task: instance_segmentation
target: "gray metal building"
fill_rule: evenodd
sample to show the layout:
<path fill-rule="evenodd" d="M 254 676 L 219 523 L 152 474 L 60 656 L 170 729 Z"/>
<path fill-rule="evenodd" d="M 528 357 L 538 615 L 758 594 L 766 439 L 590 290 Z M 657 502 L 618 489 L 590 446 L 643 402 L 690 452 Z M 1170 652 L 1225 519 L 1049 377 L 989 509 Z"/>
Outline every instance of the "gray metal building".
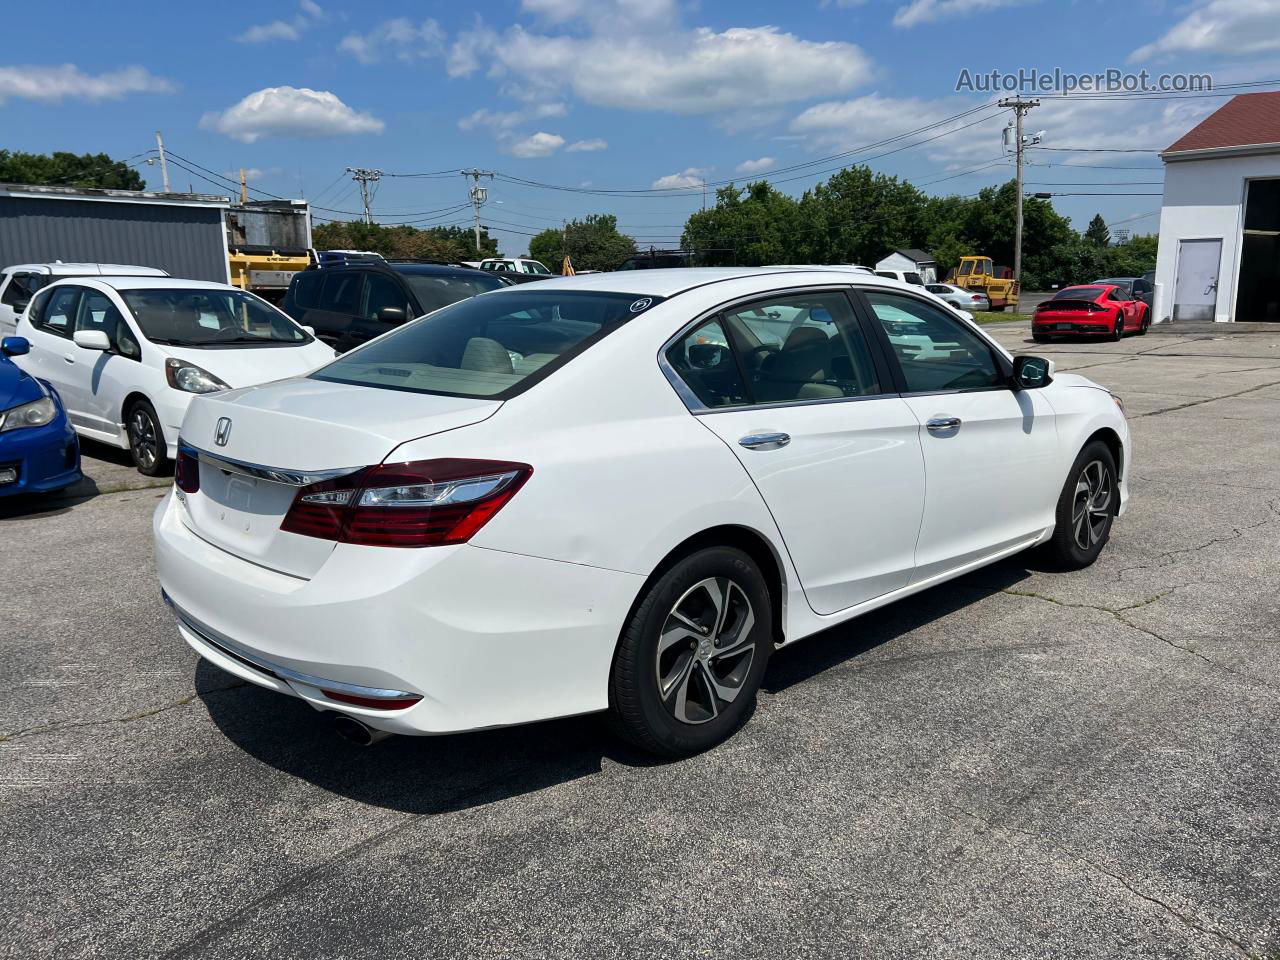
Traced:
<path fill-rule="evenodd" d="M 157 267 L 176 277 L 223 282 L 230 280 L 226 226 L 230 198 L 208 195 L 0 184 L 0 267 L 17 263 L 74 262 L 105 262 Z"/>

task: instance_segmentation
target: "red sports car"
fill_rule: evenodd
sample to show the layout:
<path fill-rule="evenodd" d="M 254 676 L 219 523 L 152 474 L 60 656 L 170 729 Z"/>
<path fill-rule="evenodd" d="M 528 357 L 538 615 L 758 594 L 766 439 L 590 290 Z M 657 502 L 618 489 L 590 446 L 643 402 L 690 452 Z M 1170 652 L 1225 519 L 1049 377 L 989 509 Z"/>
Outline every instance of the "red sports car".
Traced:
<path fill-rule="evenodd" d="M 1122 287 L 1109 284 L 1090 284 L 1067 287 L 1056 293 L 1052 299 L 1042 302 L 1035 310 L 1032 327 L 1033 339 L 1041 343 L 1053 336 L 1072 335 L 1104 336 L 1118 341 L 1127 333 L 1145 334 L 1150 325 L 1150 308 Z"/>

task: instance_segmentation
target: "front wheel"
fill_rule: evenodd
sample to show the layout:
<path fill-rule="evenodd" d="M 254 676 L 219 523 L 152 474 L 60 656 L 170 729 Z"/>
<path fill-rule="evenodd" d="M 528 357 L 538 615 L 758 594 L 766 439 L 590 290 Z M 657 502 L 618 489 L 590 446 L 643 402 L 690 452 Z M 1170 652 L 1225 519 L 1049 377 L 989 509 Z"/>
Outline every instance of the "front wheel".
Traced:
<path fill-rule="evenodd" d="M 729 737 L 750 715 L 772 647 L 773 629 L 769 587 L 755 562 L 744 552 L 731 547 L 711 547 L 684 557 L 650 585 L 622 632 L 610 679 L 610 722 L 619 734 L 647 752 L 671 757 L 686 756 L 705 750 Z"/>
<path fill-rule="evenodd" d="M 167 472 L 169 465 L 164 435 L 157 416 L 151 403 L 140 399 L 131 406 L 126 416 L 126 424 L 131 456 L 138 471 L 147 476 L 160 476 Z"/>
<path fill-rule="evenodd" d="M 1067 570 L 1081 569 L 1092 564 L 1108 541 L 1113 521 L 1119 508 L 1119 481 L 1114 457 L 1105 443 L 1095 440 L 1085 446 L 1075 460 L 1059 498 L 1055 514 L 1056 524 L 1052 537 L 1044 546 L 1044 552 L 1054 565 Z"/>
<path fill-rule="evenodd" d="M 1141 336 L 1147 333 L 1151 323 L 1150 314 L 1150 310 L 1146 309 L 1143 313 L 1139 327 L 1137 331 L 1137 335 Z"/>

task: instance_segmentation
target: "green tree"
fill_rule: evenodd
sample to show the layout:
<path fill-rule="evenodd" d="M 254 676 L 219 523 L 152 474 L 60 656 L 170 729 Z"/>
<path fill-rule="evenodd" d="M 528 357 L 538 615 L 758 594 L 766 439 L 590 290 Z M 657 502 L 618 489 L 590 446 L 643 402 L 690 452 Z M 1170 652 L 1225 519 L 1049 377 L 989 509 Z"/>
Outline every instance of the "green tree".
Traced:
<path fill-rule="evenodd" d="M 716 190 L 716 203 L 711 209 L 694 212 L 688 219 L 682 235 L 682 245 L 697 254 L 698 262 L 707 265 L 744 265 L 753 266 L 793 262 L 799 239 L 799 209 L 796 201 L 762 180 L 738 189 L 733 183 Z"/>
<path fill-rule="evenodd" d="M 449 261 L 474 260 L 497 255 L 497 242 L 482 228 L 480 249 L 475 248 L 473 230 L 457 226 L 437 226 L 425 230 L 407 225 L 386 226 L 355 221 L 343 222 L 339 221 L 319 225 L 313 228 L 313 245 L 319 249 L 354 249 L 376 252 L 390 258 L 420 259 Z"/>
<path fill-rule="evenodd" d="M 854 166 L 840 171 L 804 194 L 799 201 L 799 229 L 791 262 L 832 263 L 849 262 L 873 264 L 895 249 L 921 246 L 925 241 L 927 227 L 925 216 L 927 198 L 911 184 L 873 171 L 864 166 Z"/>
<path fill-rule="evenodd" d="M 576 269 L 612 271 L 635 252 L 635 240 L 617 230 L 617 217 L 611 214 L 590 214 L 583 218 L 569 221 L 564 230 L 547 229 L 532 237 L 529 244 L 529 257 L 538 260 L 554 272 L 561 271 L 563 258 L 567 253 Z"/>
<path fill-rule="evenodd" d="M 1105 221 L 1100 213 L 1094 215 L 1087 227 L 1084 234 L 1085 239 L 1099 247 L 1109 247 L 1111 239 L 1110 234 Z"/>
<path fill-rule="evenodd" d="M 146 182 L 139 173 L 122 162 L 113 160 L 106 153 L 77 155 L 67 152 L 56 152 L 51 155 L 0 150 L 0 182 L 34 185 L 63 185 L 76 187 L 130 190 L 143 190 Z"/>

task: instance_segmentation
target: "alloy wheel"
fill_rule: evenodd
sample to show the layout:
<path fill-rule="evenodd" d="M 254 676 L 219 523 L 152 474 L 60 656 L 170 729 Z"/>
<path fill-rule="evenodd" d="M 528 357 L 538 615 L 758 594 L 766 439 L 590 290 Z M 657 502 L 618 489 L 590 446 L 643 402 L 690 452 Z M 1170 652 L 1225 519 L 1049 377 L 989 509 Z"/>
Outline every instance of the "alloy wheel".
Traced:
<path fill-rule="evenodd" d="M 134 410 L 129 420 L 128 429 L 130 444 L 140 466 L 148 468 L 155 466 L 158 453 L 158 442 L 155 424 L 144 408 L 139 407 Z"/>
<path fill-rule="evenodd" d="M 741 691 L 751 669 L 756 647 L 751 636 L 755 621 L 751 603 L 741 586 L 727 577 L 711 577 L 694 584 L 676 602 L 664 621 L 658 641 L 655 668 L 659 697 L 665 709 L 678 721 L 689 724 L 705 723 L 719 716 L 723 707 L 733 702 Z"/>
<path fill-rule="evenodd" d="M 1114 494 L 1114 482 L 1110 469 L 1100 460 L 1092 460 L 1082 471 L 1077 482 L 1072 511 L 1072 527 L 1075 543 L 1082 550 L 1089 551 L 1101 540 L 1112 513 L 1112 501 Z"/>

